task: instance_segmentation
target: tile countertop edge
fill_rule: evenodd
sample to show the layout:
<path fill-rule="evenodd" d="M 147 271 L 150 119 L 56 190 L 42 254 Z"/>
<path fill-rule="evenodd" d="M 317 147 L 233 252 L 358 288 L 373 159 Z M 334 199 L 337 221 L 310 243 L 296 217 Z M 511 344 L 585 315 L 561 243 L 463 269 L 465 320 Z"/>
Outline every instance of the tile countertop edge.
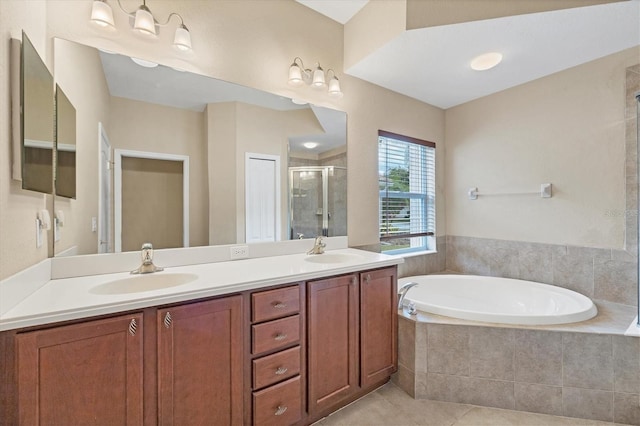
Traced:
<path fill-rule="evenodd" d="M 396 265 L 403 263 L 403 259 L 389 257 L 384 259 L 368 259 L 356 264 L 330 267 L 319 270 L 241 282 L 220 286 L 188 291 L 180 293 L 169 293 L 144 297 L 142 293 L 133 293 L 130 300 L 103 304 L 31 315 L 13 316 L 2 314 L 0 318 L 0 331 L 5 331 L 34 326 L 52 324 L 60 322 L 113 314 L 151 307 L 198 300 L 199 299 L 237 293 L 244 291 L 267 287 L 316 279 L 355 272 L 364 270 Z"/>

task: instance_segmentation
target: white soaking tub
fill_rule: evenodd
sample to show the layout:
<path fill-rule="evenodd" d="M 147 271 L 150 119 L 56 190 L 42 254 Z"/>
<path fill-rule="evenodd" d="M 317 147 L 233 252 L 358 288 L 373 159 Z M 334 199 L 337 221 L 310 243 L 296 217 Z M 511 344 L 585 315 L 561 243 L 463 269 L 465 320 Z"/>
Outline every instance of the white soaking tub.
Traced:
<path fill-rule="evenodd" d="M 414 281 L 418 285 L 409 289 L 404 300 L 404 307 L 413 302 L 417 310 L 440 315 L 469 320 L 507 324 L 532 325 L 546 325 L 572 323 L 591 319 L 597 315 L 597 309 L 592 300 L 583 295 L 564 288 L 530 281 L 493 277 L 466 275 L 424 275 L 403 278 L 399 280 L 398 287 Z"/>

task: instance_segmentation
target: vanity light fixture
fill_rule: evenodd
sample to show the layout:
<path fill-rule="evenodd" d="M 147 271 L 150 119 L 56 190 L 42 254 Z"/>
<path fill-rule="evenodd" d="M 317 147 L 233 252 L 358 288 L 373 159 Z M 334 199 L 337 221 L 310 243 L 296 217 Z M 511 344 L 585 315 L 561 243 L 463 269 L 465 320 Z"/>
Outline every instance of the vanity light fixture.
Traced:
<path fill-rule="evenodd" d="M 323 89 L 327 87 L 326 79 L 329 79 L 328 88 L 328 92 L 330 96 L 338 98 L 342 97 L 343 94 L 340 88 L 340 84 L 335 72 L 333 69 L 329 69 L 325 72 L 318 62 L 315 69 L 315 70 L 305 68 L 302 59 L 296 56 L 289 69 L 289 75 L 288 82 L 290 85 L 298 87 L 304 84 L 310 85 L 313 89 Z"/>
<path fill-rule="evenodd" d="M 471 61 L 470 66 L 473 70 L 482 71 L 490 69 L 498 65 L 502 61 L 503 55 L 498 52 L 492 52 L 483 54 L 476 57 Z"/>
<path fill-rule="evenodd" d="M 173 45 L 178 49 L 184 51 L 192 50 L 190 33 L 184 23 L 182 16 L 175 12 L 171 12 L 164 23 L 157 21 L 146 4 L 146 0 L 142 0 L 142 3 L 135 12 L 130 12 L 123 8 L 120 0 L 116 0 L 119 7 L 123 12 L 129 16 L 133 30 L 144 35 L 152 37 L 156 37 L 160 27 L 168 25 L 172 17 L 175 16 L 181 21 L 175 31 Z M 91 16 L 90 21 L 102 27 L 115 28 L 112 10 L 106 0 L 93 0 Z"/>

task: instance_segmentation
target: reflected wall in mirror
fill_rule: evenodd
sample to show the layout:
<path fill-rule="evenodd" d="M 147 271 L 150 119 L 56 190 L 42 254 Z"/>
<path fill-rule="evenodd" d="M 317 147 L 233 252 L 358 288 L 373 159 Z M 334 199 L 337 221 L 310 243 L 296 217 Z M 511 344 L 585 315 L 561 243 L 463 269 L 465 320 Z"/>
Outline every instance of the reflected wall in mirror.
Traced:
<path fill-rule="evenodd" d="M 22 188 L 29 190 L 46 193 L 52 193 L 53 187 L 53 156 L 54 134 L 54 89 L 53 78 L 46 65 L 25 33 L 23 31 L 22 36 L 21 74 L 21 123 L 22 145 L 21 168 Z"/>
<path fill-rule="evenodd" d="M 143 242 L 152 242 L 155 248 L 163 248 L 165 243 L 155 244 L 153 227 L 185 229 L 190 246 L 197 246 L 283 240 L 298 236 L 292 230 L 289 221 L 291 190 L 297 191 L 289 185 L 289 168 L 303 166 L 344 168 L 346 164 L 346 113 L 319 107 L 293 104 L 290 99 L 207 77 L 106 52 L 65 40 L 54 39 L 55 79 L 76 108 L 78 129 L 76 154 L 78 177 L 77 200 L 66 201 L 56 198 L 56 209 L 60 203 L 72 211 L 73 221 L 67 220 L 65 235 L 57 245 L 56 254 L 73 247 L 72 253 L 83 254 L 112 251 L 123 235 L 141 234 L 138 241 L 127 241 L 128 249 L 136 249 Z M 310 238 L 323 233 L 321 217 L 328 216 L 327 235 L 346 235 L 346 171 L 343 179 L 338 179 L 334 170 L 326 191 L 320 187 L 313 193 L 338 201 L 325 207 L 322 203 L 299 207 L 296 214 L 321 225 L 315 228 L 305 228 L 303 237 Z M 129 157 L 188 157 L 188 168 L 147 166 L 146 162 L 125 161 Z M 141 203 L 116 227 L 117 210 L 131 210 L 130 204 L 158 188 L 165 196 L 154 203 Z M 117 167 L 136 167 L 130 171 L 100 166 L 116 151 L 123 159 Z M 180 199 L 188 203 L 185 214 L 168 216 Z M 125 179 L 148 183 L 127 193 L 123 188 L 132 186 Z M 319 145 L 313 149 L 303 148 L 300 143 L 314 141 Z M 178 184 L 183 178 L 188 180 L 188 186 Z M 121 182 L 114 181 L 114 175 L 121 175 Z M 114 229 L 103 234 L 101 228 Z"/>
<path fill-rule="evenodd" d="M 76 113 L 75 109 L 61 88 L 56 84 L 55 99 L 56 137 L 55 195 L 68 198 L 76 198 Z"/>

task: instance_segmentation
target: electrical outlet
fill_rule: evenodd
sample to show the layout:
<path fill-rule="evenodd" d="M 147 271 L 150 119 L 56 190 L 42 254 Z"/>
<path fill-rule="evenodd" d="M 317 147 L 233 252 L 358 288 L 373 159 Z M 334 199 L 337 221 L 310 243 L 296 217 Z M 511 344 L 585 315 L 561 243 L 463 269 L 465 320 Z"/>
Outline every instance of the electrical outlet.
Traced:
<path fill-rule="evenodd" d="M 230 259 L 232 260 L 243 259 L 248 258 L 249 252 L 249 247 L 246 245 L 239 245 L 235 246 L 230 247 Z"/>

